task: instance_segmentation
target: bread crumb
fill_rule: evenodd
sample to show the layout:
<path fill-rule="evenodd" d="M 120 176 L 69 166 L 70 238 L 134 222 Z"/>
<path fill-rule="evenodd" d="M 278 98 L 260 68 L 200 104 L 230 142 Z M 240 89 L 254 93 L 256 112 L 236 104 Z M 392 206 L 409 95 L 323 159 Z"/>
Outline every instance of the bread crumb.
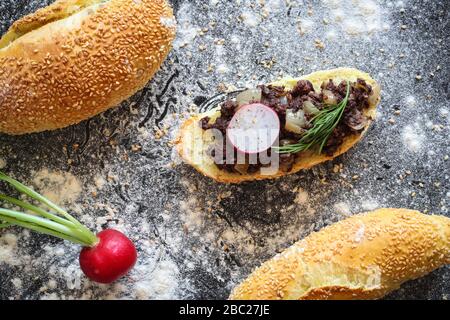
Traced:
<path fill-rule="evenodd" d="M 321 50 L 323 50 L 325 48 L 325 44 L 319 39 L 315 39 L 315 47 Z"/>
<path fill-rule="evenodd" d="M 295 203 L 303 205 L 307 203 L 308 201 L 309 196 L 307 192 L 304 190 L 300 188 L 298 189 L 297 195 L 294 201 Z"/>
<path fill-rule="evenodd" d="M 134 144 L 131 146 L 131 150 L 134 152 L 138 152 L 142 151 L 142 146 L 138 144 Z"/>
<path fill-rule="evenodd" d="M 0 170 L 5 168 L 7 164 L 5 160 L 1 158 L 0 159 Z"/>

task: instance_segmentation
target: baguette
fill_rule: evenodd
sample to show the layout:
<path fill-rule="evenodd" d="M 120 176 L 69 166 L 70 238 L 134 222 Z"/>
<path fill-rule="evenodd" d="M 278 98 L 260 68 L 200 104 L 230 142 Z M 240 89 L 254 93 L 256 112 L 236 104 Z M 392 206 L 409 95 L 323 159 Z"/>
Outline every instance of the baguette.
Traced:
<path fill-rule="evenodd" d="M 0 133 L 16 135 L 62 128 L 80 122 L 115 106 L 142 88 L 159 68 L 170 50 L 175 33 L 175 26 L 172 10 L 165 0 L 58 0 L 52 4 L 15 22 L 8 31 L 0 40 Z"/>
<path fill-rule="evenodd" d="M 332 159 L 346 152 L 359 141 L 366 132 L 376 115 L 376 108 L 380 101 L 380 87 L 378 83 L 367 74 L 356 69 L 350 68 L 340 68 L 331 70 L 320 71 L 298 78 L 291 78 L 285 79 L 272 83 L 272 85 L 279 86 L 284 86 L 286 90 L 292 89 L 299 80 L 309 80 L 313 85 L 315 90 L 318 90 L 323 82 L 328 80 L 339 81 L 344 80 L 355 81 L 359 78 L 364 80 L 373 88 L 375 99 L 364 112 L 364 116 L 368 117 L 368 122 L 360 132 L 346 136 L 343 142 L 339 147 L 331 156 L 323 153 L 319 154 L 317 152 L 310 150 L 302 152 L 295 162 L 291 171 L 287 173 L 280 170 L 278 172 L 269 175 L 258 172 L 250 174 L 246 174 L 231 172 L 220 170 L 208 156 L 204 156 L 208 149 L 210 143 L 208 135 L 202 134 L 202 129 L 199 125 L 200 120 L 207 116 L 213 119 L 217 118 L 220 114 L 220 107 L 215 108 L 205 113 L 199 114 L 192 117 L 185 121 L 181 126 L 178 138 L 175 141 L 178 152 L 183 160 L 192 166 L 198 171 L 204 175 L 222 183 L 240 183 L 245 181 L 271 179 L 294 173 Z"/>
<path fill-rule="evenodd" d="M 408 209 L 380 209 L 375 211 L 354 216 L 325 228 L 308 236 L 261 266 L 231 293 L 230 299 L 244 300 L 251 299 L 377 299 L 398 288 L 406 281 L 418 278 L 450 262 L 450 219 L 444 216 L 426 215 Z"/>

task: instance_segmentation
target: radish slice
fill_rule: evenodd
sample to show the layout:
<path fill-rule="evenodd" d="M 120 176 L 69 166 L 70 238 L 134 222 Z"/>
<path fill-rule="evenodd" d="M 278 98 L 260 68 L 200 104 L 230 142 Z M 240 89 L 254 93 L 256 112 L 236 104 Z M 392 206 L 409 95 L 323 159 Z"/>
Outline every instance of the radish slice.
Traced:
<path fill-rule="evenodd" d="M 241 152 L 249 154 L 259 153 L 267 150 L 273 145 L 279 136 L 280 128 L 280 121 L 278 116 L 275 111 L 263 104 L 259 103 L 255 103 L 243 106 L 235 113 L 235 114 L 229 124 L 227 131 L 227 136 L 232 145 L 238 149 Z"/>

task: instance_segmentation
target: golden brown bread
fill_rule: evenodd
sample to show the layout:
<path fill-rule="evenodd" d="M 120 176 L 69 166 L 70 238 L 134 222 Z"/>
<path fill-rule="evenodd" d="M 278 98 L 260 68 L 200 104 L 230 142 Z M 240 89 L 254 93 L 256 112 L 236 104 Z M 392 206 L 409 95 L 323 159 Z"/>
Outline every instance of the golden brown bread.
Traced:
<path fill-rule="evenodd" d="M 301 79 L 309 80 L 314 86 L 317 91 L 323 82 L 332 79 L 338 81 L 344 80 L 355 81 L 359 78 L 364 80 L 373 87 L 376 102 L 371 104 L 365 113 L 369 120 L 364 130 L 359 134 L 354 134 L 346 137 L 343 143 L 333 155 L 318 154 L 312 151 L 303 152 L 294 165 L 292 170 L 288 173 L 280 171 L 272 175 L 262 175 L 258 172 L 254 174 L 246 174 L 232 173 L 219 169 L 214 163 L 210 157 L 204 156 L 210 145 L 210 141 L 208 135 L 202 135 L 203 131 L 198 124 L 203 117 L 209 116 L 213 122 L 220 114 L 219 108 L 191 117 L 182 124 L 178 138 L 175 142 L 180 156 L 189 164 L 201 173 L 219 182 L 228 183 L 240 183 L 245 181 L 256 180 L 271 179 L 294 173 L 332 159 L 346 152 L 361 139 L 376 116 L 376 108 L 380 100 L 380 87 L 378 83 L 367 74 L 356 69 L 350 68 L 340 68 L 336 69 L 315 72 L 300 78 L 285 79 L 272 83 L 290 89 Z"/>
<path fill-rule="evenodd" d="M 267 262 L 255 271 L 231 293 L 230 299 L 242 300 L 254 299 L 377 299 L 398 288 L 403 282 L 423 276 L 441 266 L 450 263 L 450 219 L 443 216 L 425 215 L 413 210 L 401 209 L 379 209 L 375 211 L 354 216 L 330 226 L 310 235 Z"/>
<path fill-rule="evenodd" d="M 56 129 L 80 122 L 118 104 L 143 87 L 159 68 L 170 50 L 175 33 L 175 25 L 171 8 L 165 0 L 57 0 L 55 3 L 15 22 L 0 41 L 0 133 L 21 134 Z"/>

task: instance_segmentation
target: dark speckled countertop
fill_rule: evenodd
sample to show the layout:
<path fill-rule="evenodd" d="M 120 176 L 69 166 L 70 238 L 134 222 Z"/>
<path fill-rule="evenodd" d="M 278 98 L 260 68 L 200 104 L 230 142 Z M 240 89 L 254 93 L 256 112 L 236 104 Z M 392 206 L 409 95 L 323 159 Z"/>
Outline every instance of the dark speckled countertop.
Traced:
<path fill-rule="evenodd" d="M 146 87 L 119 107 L 78 125 L 52 132 L 16 137 L 0 135 L 0 167 L 6 172 L 34 186 L 39 190 L 51 193 L 94 231 L 107 226 L 118 228 L 130 235 L 137 245 L 140 258 L 137 266 L 128 277 L 111 286 L 96 285 L 83 277 L 77 266 L 77 248 L 65 242 L 13 228 L 0 231 L 0 299 L 78 299 L 215 299 L 226 298 L 232 288 L 260 263 L 309 233 L 352 214 L 380 207 L 406 207 L 449 216 L 449 81 L 449 1 L 314 0 L 310 1 L 232 1 L 172 0 L 180 31 L 173 50 L 161 70 Z M 254 85 L 288 75 L 297 75 L 339 66 L 353 66 L 368 72 L 381 83 L 383 90 L 378 119 L 366 136 L 355 148 L 333 161 L 282 179 L 231 186 L 219 185 L 203 177 L 179 161 L 169 143 L 186 113 L 224 87 Z M 444 267 L 421 279 L 409 282 L 387 297 L 394 299 L 447 299 L 450 293 L 450 268 Z M 3 0 L 0 4 L 0 31 L 5 32 L 10 24 L 19 17 L 52 2 L 48 0 Z"/>

